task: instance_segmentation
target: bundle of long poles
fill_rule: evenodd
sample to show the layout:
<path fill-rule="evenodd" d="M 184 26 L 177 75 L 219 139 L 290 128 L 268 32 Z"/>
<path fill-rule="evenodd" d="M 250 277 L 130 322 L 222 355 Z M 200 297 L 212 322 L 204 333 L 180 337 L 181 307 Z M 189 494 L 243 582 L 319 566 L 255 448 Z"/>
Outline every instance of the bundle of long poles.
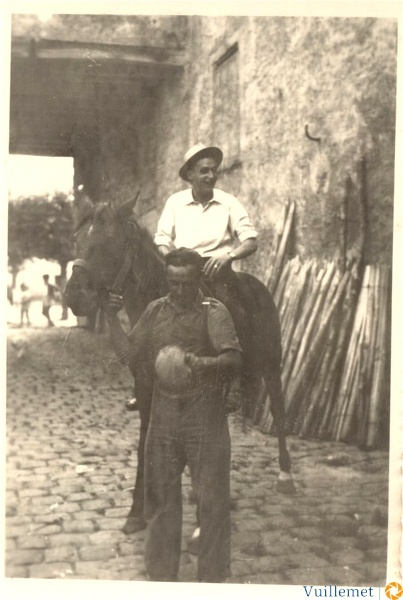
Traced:
<path fill-rule="evenodd" d="M 366 265 L 362 279 L 356 263 L 341 271 L 334 261 L 319 261 L 311 258 L 303 261 L 297 256 L 288 261 L 286 253 L 292 229 L 295 207 L 291 203 L 285 213 L 283 233 L 274 240 L 271 256 L 274 266 L 270 269 L 267 282 L 279 311 L 282 332 L 283 354 L 282 377 L 287 429 L 292 434 L 353 442 L 366 447 L 376 446 L 380 442 L 382 417 L 388 403 L 388 335 L 390 295 L 390 275 L 388 267 L 377 265 Z M 256 413 L 256 424 L 265 431 L 273 431 L 273 421 L 270 411 L 270 398 L 265 399 L 263 409 Z"/>
<path fill-rule="evenodd" d="M 387 357 L 389 305 L 389 267 L 377 265 L 367 265 L 365 273 L 344 366 L 340 390 L 335 407 L 333 425 L 330 431 L 334 439 L 344 441 L 356 440 L 360 445 L 372 447 L 380 442 L 382 415 L 383 410 L 388 411 L 388 380 Z"/>

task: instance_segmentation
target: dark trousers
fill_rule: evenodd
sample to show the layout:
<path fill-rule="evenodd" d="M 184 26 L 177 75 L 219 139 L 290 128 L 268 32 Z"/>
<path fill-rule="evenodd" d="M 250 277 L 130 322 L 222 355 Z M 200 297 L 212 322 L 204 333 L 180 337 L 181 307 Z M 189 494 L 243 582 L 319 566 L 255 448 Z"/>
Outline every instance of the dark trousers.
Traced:
<path fill-rule="evenodd" d="M 250 311 L 245 307 L 246 299 L 242 294 L 238 282 L 236 273 L 232 270 L 231 266 L 227 266 L 226 268 L 222 269 L 218 275 L 212 279 L 203 278 L 203 282 L 206 287 L 205 291 L 214 297 L 226 306 L 232 317 L 241 346 L 244 350 L 247 347 L 250 336 Z"/>
<path fill-rule="evenodd" d="M 179 569 L 182 531 L 182 492 L 181 479 L 186 463 L 189 467 L 193 485 L 196 493 L 200 523 L 200 547 L 198 559 L 198 580 L 205 582 L 222 582 L 228 577 L 230 564 L 230 507 L 229 496 L 230 464 L 230 437 L 222 400 L 216 391 L 190 392 L 186 399 L 179 399 L 163 392 L 157 388 L 154 393 L 151 418 L 146 440 L 145 459 L 145 517 L 149 525 L 145 556 L 146 565 L 151 581 L 176 581 Z"/>

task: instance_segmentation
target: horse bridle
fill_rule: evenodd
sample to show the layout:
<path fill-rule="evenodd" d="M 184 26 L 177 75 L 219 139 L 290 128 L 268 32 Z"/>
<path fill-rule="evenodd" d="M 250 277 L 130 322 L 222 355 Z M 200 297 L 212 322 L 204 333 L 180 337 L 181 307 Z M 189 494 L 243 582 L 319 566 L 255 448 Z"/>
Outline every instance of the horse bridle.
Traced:
<path fill-rule="evenodd" d="M 129 247 L 125 255 L 125 258 L 122 266 L 112 286 L 107 290 L 115 293 L 121 293 L 124 282 L 128 274 L 131 269 L 133 262 L 133 255 Z M 90 280 L 92 279 L 88 263 L 85 259 L 76 259 L 73 263 L 73 268 L 78 267 L 84 270 L 87 274 Z"/>
<path fill-rule="evenodd" d="M 127 244 L 127 249 L 124 260 L 122 266 L 111 287 L 108 288 L 108 291 L 119 294 L 121 293 L 124 282 L 131 269 L 133 271 L 133 252 L 130 244 Z M 74 260 L 73 264 L 73 268 L 76 267 L 83 269 L 87 274 L 88 278 L 92 281 L 91 273 L 88 262 L 84 259 L 79 258 Z M 130 224 L 134 226 L 134 222 Z"/>

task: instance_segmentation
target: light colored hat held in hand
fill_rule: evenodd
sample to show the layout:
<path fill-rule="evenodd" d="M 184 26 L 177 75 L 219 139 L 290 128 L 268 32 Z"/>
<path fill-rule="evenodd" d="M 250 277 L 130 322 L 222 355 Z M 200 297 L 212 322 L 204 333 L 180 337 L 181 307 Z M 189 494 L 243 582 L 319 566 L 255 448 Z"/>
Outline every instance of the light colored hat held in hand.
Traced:
<path fill-rule="evenodd" d="M 195 160 L 202 158 L 210 157 L 214 158 L 217 162 L 218 167 L 220 165 L 223 159 L 223 153 L 218 147 L 212 146 L 206 146 L 202 143 L 198 143 L 192 147 L 188 150 L 184 156 L 184 163 L 179 171 L 179 175 L 184 181 L 189 181 L 187 175 L 188 169 L 191 163 Z"/>
<path fill-rule="evenodd" d="M 185 352 L 179 346 L 166 346 L 159 351 L 155 364 L 155 369 L 157 377 L 163 387 L 168 391 L 175 393 L 179 393 L 190 389 L 192 385 L 192 375 L 190 367 L 185 362 Z"/>

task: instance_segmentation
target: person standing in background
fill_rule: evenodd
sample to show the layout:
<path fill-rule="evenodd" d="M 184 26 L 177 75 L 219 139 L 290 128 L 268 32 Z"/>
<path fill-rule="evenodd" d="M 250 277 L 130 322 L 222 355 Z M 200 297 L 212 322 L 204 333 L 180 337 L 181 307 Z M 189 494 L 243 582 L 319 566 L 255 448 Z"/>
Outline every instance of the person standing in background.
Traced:
<path fill-rule="evenodd" d="M 31 293 L 28 287 L 25 283 L 21 283 L 20 288 L 19 298 L 20 310 L 20 326 L 23 327 L 24 323 L 24 316 L 27 325 L 30 325 L 29 310 L 32 298 Z"/>
<path fill-rule="evenodd" d="M 55 326 L 50 316 L 50 310 L 51 306 L 55 303 L 57 294 L 59 290 L 57 287 L 49 282 L 49 274 L 43 275 L 44 289 L 42 301 L 42 313 L 48 321 L 48 327 Z"/>

